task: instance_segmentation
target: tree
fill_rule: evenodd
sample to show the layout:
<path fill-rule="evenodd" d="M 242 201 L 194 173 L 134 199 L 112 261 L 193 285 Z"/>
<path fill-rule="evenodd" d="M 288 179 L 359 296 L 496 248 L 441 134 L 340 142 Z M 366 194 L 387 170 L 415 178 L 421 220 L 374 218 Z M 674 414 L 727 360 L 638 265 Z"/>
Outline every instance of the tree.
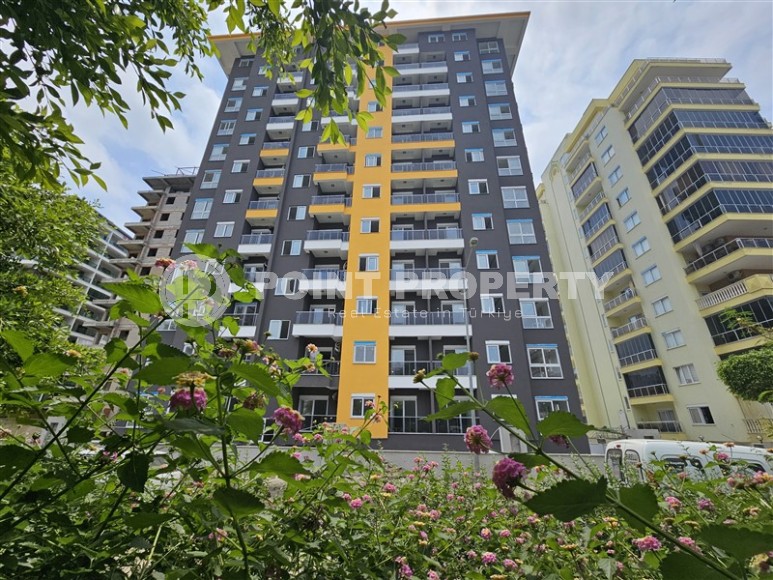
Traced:
<path fill-rule="evenodd" d="M 768 401 L 773 402 L 773 330 L 754 321 L 749 312 L 730 310 L 721 315 L 722 322 L 727 328 L 743 331 L 749 336 L 760 335 L 765 341 L 762 347 L 730 356 L 720 362 L 717 367 L 718 376 L 728 387 L 733 394 L 745 400 L 764 402 Z"/>
<path fill-rule="evenodd" d="M 138 90 L 162 130 L 173 127 L 166 113 L 180 108 L 181 92 L 170 92 L 165 85 L 175 68 L 182 66 L 187 74 L 201 78 L 195 59 L 214 54 L 207 18 L 213 14 L 224 12 L 229 31 L 254 32 L 253 47 L 262 49 L 280 75 L 286 64 L 296 59 L 295 48 L 301 48 L 300 68 L 309 70 L 317 83 L 314 91 L 305 93 L 324 114 L 332 109 L 342 114 L 347 104 L 346 91 L 355 65 L 359 73 L 358 86 L 361 93 L 366 81 L 366 66 L 376 67 L 373 82 L 381 101 L 388 90 L 384 76 L 395 72 L 380 65 L 379 41 L 393 48 L 402 40 L 398 35 L 384 37 L 375 30 L 395 15 L 386 2 L 374 14 L 356 1 L 322 0 L 97 0 L 9 0 L 0 4 L 0 149 L 6 151 L 13 171 L 23 180 L 40 183 L 51 189 L 58 187 L 61 166 L 65 166 L 76 183 L 85 184 L 99 165 L 88 162 L 78 148 L 82 143 L 67 120 L 66 109 L 70 102 L 97 106 L 104 113 L 114 114 L 126 125 L 127 104 L 120 92 Z M 123 86 L 132 75 L 136 77 L 136 87 Z M 366 112 L 356 119 L 362 124 L 368 120 Z M 335 125 L 326 136 L 337 137 Z"/>

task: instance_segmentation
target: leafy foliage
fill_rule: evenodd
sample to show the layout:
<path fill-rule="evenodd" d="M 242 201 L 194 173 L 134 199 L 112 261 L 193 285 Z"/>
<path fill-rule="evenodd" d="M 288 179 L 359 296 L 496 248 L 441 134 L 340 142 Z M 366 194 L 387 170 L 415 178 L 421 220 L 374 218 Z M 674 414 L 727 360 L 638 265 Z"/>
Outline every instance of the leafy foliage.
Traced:
<path fill-rule="evenodd" d="M 773 344 L 764 347 L 750 350 L 742 353 L 730 356 L 720 362 L 717 367 L 718 376 L 728 387 L 731 392 L 742 399 L 763 402 L 767 400 L 773 401 Z"/>

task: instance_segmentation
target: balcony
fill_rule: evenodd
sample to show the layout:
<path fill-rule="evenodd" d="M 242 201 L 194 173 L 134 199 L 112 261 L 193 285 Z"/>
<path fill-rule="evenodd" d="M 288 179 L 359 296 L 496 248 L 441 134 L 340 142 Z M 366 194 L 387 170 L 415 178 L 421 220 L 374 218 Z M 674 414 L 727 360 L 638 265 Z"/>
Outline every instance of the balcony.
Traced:
<path fill-rule="evenodd" d="M 401 78 L 419 76 L 422 80 L 441 81 L 447 80 L 448 66 L 445 61 L 430 62 L 403 64 L 394 64 Z"/>
<path fill-rule="evenodd" d="M 321 155 L 323 163 L 330 164 L 334 164 L 343 163 L 351 165 L 355 159 L 355 153 L 352 147 L 356 145 L 357 141 L 356 137 L 351 137 L 347 135 L 342 135 L 344 141 L 334 143 L 330 141 L 324 143 L 320 143 L 317 147 L 317 152 Z"/>
<path fill-rule="evenodd" d="M 279 115 L 297 114 L 300 108 L 300 99 L 295 94 L 291 93 L 288 94 L 276 93 L 271 103 L 272 112 Z"/>
<path fill-rule="evenodd" d="M 394 193 L 391 197 L 391 214 L 396 217 L 413 217 L 417 219 L 423 217 L 430 219 L 442 216 L 459 217 L 461 207 L 459 194 L 454 192 L 446 192 L 444 193 L 416 194 L 408 194 Z"/>
<path fill-rule="evenodd" d="M 650 349 L 631 355 L 619 358 L 621 367 L 627 367 L 658 359 L 656 350 Z"/>
<path fill-rule="evenodd" d="M 629 338 L 628 335 L 634 332 L 648 328 L 647 320 L 643 317 L 642 317 L 619 327 L 611 329 L 611 332 L 613 339 L 624 337 Z"/>
<path fill-rule="evenodd" d="M 259 193 L 271 193 L 278 194 L 281 190 L 284 183 L 285 168 L 279 169 L 257 170 L 253 184 L 254 189 Z"/>
<path fill-rule="evenodd" d="M 595 164 L 591 163 L 578 179 L 571 187 L 575 202 L 578 208 L 583 206 L 592 199 L 595 194 L 601 191 L 601 180 L 596 169 Z"/>
<path fill-rule="evenodd" d="M 429 83 L 427 84 L 421 84 L 399 85 L 393 87 L 392 94 L 393 101 L 404 98 L 408 99 L 413 98 L 438 97 L 450 96 L 450 91 L 448 83 Z"/>
<path fill-rule="evenodd" d="M 296 91 L 303 82 L 303 72 L 295 72 L 287 74 L 280 75 L 277 80 L 277 86 L 280 91 L 285 93 L 287 92 Z"/>
<path fill-rule="evenodd" d="M 462 230 L 458 228 L 449 228 L 447 229 L 407 230 L 392 230 L 390 234 L 390 248 L 392 252 L 407 251 L 426 251 L 431 254 L 440 251 L 455 251 L 461 254 L 465 245 Z"/>
<path fill-rule="evenodd" d="M 599 276 L 600 282 L 604 288 L 604 291 L 613 291 L 627 283 L 632 276 L 632 271 L 628 266 L 627 262 L 623 261 L 616 265 L 616 266 Z"/>
<path fill-rule="evenodd" d="M 579 222 L 583 223 L 587 217 L 589 217 L 601 202 L 606 200 L 605 192 L 601 191 L 591 200 L 585 208 L 579 215 Z"/>
<path fill-rule="evenodd" d="M 732 276 L 734 272 L 748 270 L 766 271 L 770 270 L 771 258 L 771 249 L 773 249 L 773 238 L 736 238 L 715 248 L 689 263 L 685 268 L 688 282 L 695 284 L 712 284 Z"/>
<path fill-rule="evenodd" d="M 257 333 L 257 328 L 259 317 L 259 312 L 239 313 L 230 312 L 225 314 L 224 317 L 229 317 L 235 320 L 239 327 L 235 335 L 225 328 L 221 328 L 220 332 L 220 336 L 224 338 L 253 338 Z"/>
<path fill-rule="evenodd" d="M 343 315 L 340 313 L 321 311 L 301 311 L 296 313 L 295 323 L 292 328 L 292 336 L 297 337 L 331 338 L 340 339 L 343 335 Z"/>
<path fill-rule="evenodd" d="M 390 291 L 399 295 L 408 292 L 427 294 L 464 290 L 467 286 L 467 279 L 463 268 L 424 268 L 426 269 L 402 270 L 390 270 Z"/>
<path fill-rule="evenodd" d="M 348 224 L 350 216 L 346 208 L 351 207 L 352 198 L 347 195 L 318 195 L 312 197 L 308 210 L 310 216 L 315 218 L 322 223 L 341 223 Z"/>
<path fill-rule="evenodd" d="M 389 334 L 390 338 L 401 337 L 408 337 L 424 339 L 434 338 L 439 339 L 452 336 L 457 337 L 466 337 L 469 323 L 466 311 L 453 312 L 449 311 L 415 311 L 413 312 L 392 312 L 389 321 Z"/>
<path fill-rule="evenodd" d="M 678 421 L 649 421 L 647 422 L 637 422 L 637 429 L 644 429 L 657 430 L 663 433 L 683 433 L 682 429 Z"/>
<path fill-rule="evenodd" d="M 237 251 L 243 256 L 256 256 L 269 257 L 275 234 L 265 233 L 260 234 L 248 234 L 242 236 Z"/>
<path fill-rule="evenodd" d="M 332 164 L 319 164 L 315 165 L 312 181 L 319 186 L 322 191 L 333 192 L 339 192 L 343 190 L 351 190 L 351 185 L 349 175 L 354 174 L 354 166 L 344 163 L 336 163 Z"/>
<path fill-rule="evenodd" d="M 616 236 L 603 245 L 590 256 L 591 262 L 594 265 L 611 252 L 611 250 L 619 246 L 622 248 L 622 245 L 620 241 Z"/>
<path fill-rule="evenodd" d="M 441 367 L 439 359 L 434 361 L 390 361 L 388 385 L 389 389 L 416 389 L 417 385 L 413 381 L 414 376 L 421 370 L 429 371 Z M 473 376 L 471 363 L 469 363 L 461 368 L 456 370 L 454 374 L 464 388 L 477 388 L 477 381 Z M 439 377 L 433 377 L 424 380 L 429 388 L 434 388 Z M 418 388 L 424 388 L 421 384 Z"/>
<path fill-rule="evenodd" d="M 467 429 L 473 425 L 473 419 L 469 416 L 463 416 L 447 420 L 426 421 L 424 417 L 418 416 L 390 415 L 389 420 L 389 430 L 390 436 L 397 434 L 413 434 L 417 433 L 430 434 L 451 434 L 460 435 L 466 432 Z"/>
<path fill-rule="evenodd" d="M 275 141 L 288 140 L 291 138 L 295 122 L 295 115 L 287 115 L 285 116 L 271 116 L 268 120 L 266 127 L 266 131 L 270 138 Z"/>
<path fill-rule="evenodd" d="M 344 258 L 348 255 L 349 243 L 349 233 L 341 230 L 313 230 L 308 232 L 304 245 L 304 250 L 318 257 L 325 257 L 336 256 Z"/>
<path fill-rule="evenodd" d="M 281 166 L 285 164 L 289 156 L 290 146 L 290 141 L 278 141 L 274 142 L 267 142 L 263 143 L 260 153 L 260 158 L 264 165 L 271 167 Z"/>
<path fill-rule="evenodd" d="M 401 124 L 444 121 L 448 122 L 452 121 L 452 115 L 450 106 L 434 106 L 428 107 L 401 109 L 392 109 L 392 122 Z"/>
<path fill-rule="evenodd" d="M 311 294 L 315 296 L 321 295 L 327 297 L 340 297 L 344 296 L 346 289 L 346 271 L 335 269 L 323 269 L 305 269 L 301 270 L 302 276 L 299 280 L 299 292 Z"/>
<path fill-rule="evenodd" d="M 246 213 L 246 221 L 254 226 L 265 226 L 274 224 L 278 215 L 279 199 L 267 199 L 265 200 L 253 201 L 249 203 L 248 209 Z"/>
<path fill-rule="evenodd" d="M 742 302 L 748 302 L 769 294 L 773 293 L 773 274 L 756 274 L 719 289 L 703 296 L 696 301 L 701 314 L 705 316 L 717 313 L 734 307 Z M 735 299 L 742 298 L 740 301 Z"/>
<path fill-rule="evenodd" d="M 403 144 L 420 143 L 444 141 L 454 141 L 454 136 L 453 132 L 445 132 L 423 133 L 413 133 L 392 135 L 392 144 Z"/>
<path fill-rule="evenodd" d="M 635 387 L 627 387 L 627 392 L 631 405 L 638 405 L 658 403 L 672 401 L 673 397 L 665 383 L 657 383 L 657 384 Z"/>
<path fill-rule="evenodd" d="M 144 220 L 139 222 L 130 222 L 125 224 L 125 228 L 129 230 L 133 233 L 139 238 L 142 238 L 149 233 L 151 225 L 151 220 Z"/>
<path fill-rule="evenodd" d="M 618 296 L 604 303 L 603 307 L 608 316 L 613 316 L 612 311 L 615 310 L 622 305 L 630 302 L 635 299 L 639 300 L 637 292 L 635 288 L 628 288 Z"/>
<path fill-rule="evenodd" d="M 675 225 L 679 221 L 683 222 L 688 220 L 684 216 L 690 212 L 691 208 L 682 213 L 677 219 L 672 220 L 667 224 L 677 251 L 682 251 L 696 245 L 702 245 L 713 239 L 733 236 L 741 232 L 747 237 L 764 236 L 770 232 L 770 216 L 773 211 L 773 206 L 769 204 L 755 204 L 733 205 L 716 202 L 710 202 L 710 196 L 706 196 L 702 201 L 712 206 L 700 216 L 692 217 L 690 223 L 677 231 Z"/>
<path fill-rule="evenodd" d="M 586 241 L 591 241 L 595 236 L 598 233 L 614 222 L 610 213 L 607 213 L 603 219 L 596 223 L 590 228 L 585 231 L 584 234 Z"/>

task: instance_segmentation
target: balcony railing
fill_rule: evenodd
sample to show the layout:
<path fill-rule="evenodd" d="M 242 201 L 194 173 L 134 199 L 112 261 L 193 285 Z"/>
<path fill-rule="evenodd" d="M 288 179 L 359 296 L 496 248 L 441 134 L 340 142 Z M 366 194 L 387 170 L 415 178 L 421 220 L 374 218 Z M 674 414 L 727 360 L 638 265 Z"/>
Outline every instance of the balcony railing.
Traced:
<path fill-rule="evenodd" d="M 412 108 L 404 109 L 393 109 L 392 114 L 394 116 L 403 116 L 422 115 L 435 114 L 450 113 L 452 109 L 448 106 L 437 106 L 433 107 Z"/>
<path fill-rule="evenodd" d="M 300 311 L 296 313 L 295 324 L 324 324 L 343 325 L 343 314 L 338 312 L 312 311 Z"/>
<path fill-rule="evenodd" d="M 239 313 L 235 313 L 231 312 L 224 315 L 234 319 L 240 327 L 249 326 L 257 326 L 259 314 L 258 312 Z"/>
<path fill-rule="evenodd" d="M 595 262 L 611 249 L 611 248 L 620 243 L 620 240 L 616 237 L 614 237 L 597 250 L 591 255 L 591 262 Z"/>
<path fill-rule="evenodd" d="M 441 203 L 454 203 L 459 202 L 459 193 L 433 193 L 431 194 L 411 194 L 407 195 L 403 194 L 395 194 L 391 196 L 391 205 L 409 205 L 418 204 Z"/>
<path fill-rule="evenodd" d="M 657 383 L 657 384 L 635 387 L 627 387 L 627 392 L 629 397 L 633 398 L 653 396 L 664 395 L 670 394 L 668 387 L 665 383 Z"/>
<path fill-rule="evenodd" d="M 610 280 L 628 268 L 627 261 L 622 261 L 612 268 L 613 269 L 608 270 L 600 275 L 599 276 L 600 279 Z"/>
<path fill-rule="evenodd" d="M 610 213 L 607 213 L 603 219 L 595 224 L 583 234 L 586 240 L 590 239 L 592 236 L 603 228 L 610 222 L 612 221 L 612 217 Z"/>
<path fill-rule="evenodd" d="M 351 206 L 351 197 L 343 195 L 320 195 L 318 196 L 313 196 L 311 199 L 310 205 L 342 205 Z"/>
<path fill-rule="evenodd" d="M 273 100 L 277 101 L 280 100 L 297 100 L 298 96 L 294 94 L 291 93 L 289 94 L 278 93 L 274 95 Z"/>
<path fill-rule="evenodd" d="M 432 240 L 459 239 L 463 238 L 462 230 L 458 228 L 447 228 L 445 229 L 409 230 L 392 230 L 390 234 L 391 241 L 413 241 Z"/>
<path fill-rule="evenodd" d="M 416 70 L 436 68 L 439 66 L 443 66 L 447 67 L 447 62 L 444 60 L 440 60 L 436 61 L 423 63 L 401 64 L 394 65 L 399 70 Z"/>
<path fill-rule="evenodd" d="M 713 263 L 722 258 L 740 249 L 747 248 L 773 248 L 773 238 L 736 238 L 691 262 L 685 268 L 685 274 L 690 274 Z"/>
<path fill-rule="evenodd" d="M 274 234 L 266 233 L 262 233 L 260 234 L 250 234 L 242 235 L 240 243 L 244 245 L 254 245 L 273 244 Z"/>
<path fill-rule="evenodd" d="M 295 117 L 291 115 L 286 116 L 271 116 L 268 120 L 268 124 L 273 124 L 294 123 L 295 121 Z"/>
<path fill-rule="evenodd" d="M 623 367 L 632 365 L 657 358 L 657 354 L 655 350 L 652 349 L 633 354 L 628 356 L 620 357 L 620 363 Z"/>
<path fill-rule="evenodd" d="M 442 141 L 454 139 L 454 134 L 451 132 L 439 132 L 437 133 L 416 133 L 397 135 L 392 135 L 392 143 L 404 143 L 423 142 Z"/>
<path fill-rule="evenodd" d="M 333 376 L 338 376 L 340 373 L 340 362 L 333 360 L 324 360 L 320 366 L 324 368 L 327 373 Z M 304 375 L 320 375 L 320 370 L 316 369 L 313 371 L 305 370 L 301 372 Z"/>
<path fill-rule="evenodd" d="M 611 333 L 613 338 L 617 338 L 624 335 L 646 327 L 648 323 L 647 324 L 646 318 L 642 317 L 619 327 L 611 329 Z"/>
<path fill-rule="evenodd" d="M 432 171 L 452 170 L 456 169 L 456 163 L 453 161 L 434 161 L 436 162 L 416 163 L 394 163 L 391 167 L 392 172 Z"/>
<path fill-rule="evenodd" d="M 606 199 L 605 192 L 601 191 L 592 199 L 586 207 L 579 215 L 579 221 L 583 222 L 586 217 L 588 217 L 599 204 Z"/>
<path fill-rule="evenodd" d="M 746 429 L 748 433 L 757 434 L 762 434 L 773 425 L 773 418 L 757 418 L 753 419 L 744 419 Z"/>
<path fill-rule="evenodd" d="M 633 288 L 628 288 L 617 297 L 604 303 L 603 307 L 606 312 L 632 299 L 637 296 L 637 291 Z"/>
<path fill-rule="evenodd" d="M 301 272 L 304 277 L 308 280 L 332 280 L 345 281 L 346 277 L 346 270 L 328 269 L 302 269 Z"/>
<path fill-rule="evenodd" d="M 578 199 L 598 175 L 595 164 L 591 163 L 583 173 L 581 177 L 571 187 L 574 199 Z"/>
<path fill-rule="evenodd" d="M 255 178 L 270 178 L 285 177 L 285 171 L 284 167 L 279 169 L 275 169 L 259 170 L 256 173 Z"/>
<path fill-rule="evenodd" d="M 279 199 L 271 199 L 269 200 L 265 200 L 251 201 L 248 206 L 248 209 L 255 210 L 259 210 L 278 209 L 279 205 Z"/>
<path fill-rule="evenodd" d="M 390 325 L 403 325 L 418 326 L 441 325 L 462 325 L 467 323 L 466 311 L 459 311 L 455 312 L 447 311 L 434 312 L 428 311 L 402 312 L 392 311 L 390 317 Z"/>
<path fill-rule="evenodd" d="M 313 230 L 307 232 L 306 241 L 330 241 L 334 240 L 347 241 L 349 240 L 349 232 L 344 232 L 340 230 Z"/>
<path fill-rule="evenodd" d="M 408 416 L 390 415 L 389 420 L 389 431 L 393 433 L 416 433 L 457 434 L 461 434 L 474 424 L 471 416 L 464 416 L 453 419 L 447 420 L 425 421 L 425 417 L 415 416 Z"/>
<path fill-rule="evenodd" d="M 314 170 L 315 173 L 338 172 L 344 172 L 351 175 L 354 171 L 354 166 L 343 163 L 337 163 L 335 164 L 319 164 L 315 165 Z"/>
<path fill-rule="evenodd" d="M 586 166 L 591 159 L 591 154 L 589 151 L 576 163 L 575 168 L 569 176 L 569 182 L 572 182 Z"/>
<path fill-rule="evenodd" d="M 448 83 L 430 83 L 426 84 L 422 84 L 400 85 L 392 87 L 392 92 L 395 93 L 417 91 L 429 90 L 448 89 L 449 87 Z M 401 66 L 407 66 L 406 64 Z"/>
<path fill-rule="evenodd" d="M 682 429 L 678 421 L 651 421 L 647 422 L 643 422 L 637 423 L 637 429 L 653 429 L 668 433 L 675 433 L 682 432 Z"/>
<path fill-rule="evenodd" d="M 282 149 L 286 149 L 290 147 L 290 141 L 278 141 L 276 142 L 264 142 L 262 146 L 263 149 L 271 150 Z"/>
<path fill-rule="evenodd" d="M 420 269 L 400 270 L 390 269 L 390 280 L 395 281 L 433 280 L 446 280 L 465 271 L 462 267 L 456 268 L 432 268 Z"/>
<path fill-rule="evenodd" d="M 740 80 L 736 78 L 728 78 L 709 80 L 705 77 L 673 76 L 666 76 L 655 78 L 642 93 L 634 104 L 630 108 L 626 116 L 626 120 L 631 119 L 656 87 L 664 83 L 704 83 L 708 82 L 717 83 L 726 83 L 739 84 Z M 723 59 L 706 59 L 717 62 L 726 63 Z"/>
<path fill-rule="evenodd" d="M 748 289 L 744 280 L 740 281 L 703 296 L 696 301 L 699 309 L 704 309 L 730 300 L 748 293 Z"/>

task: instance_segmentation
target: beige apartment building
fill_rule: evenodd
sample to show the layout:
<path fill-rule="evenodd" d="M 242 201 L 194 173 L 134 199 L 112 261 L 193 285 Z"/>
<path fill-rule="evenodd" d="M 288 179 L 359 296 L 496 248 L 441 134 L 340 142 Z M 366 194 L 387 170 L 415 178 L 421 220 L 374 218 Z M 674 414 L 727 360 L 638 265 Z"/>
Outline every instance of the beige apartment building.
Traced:
<path fill-rule="evenodd" d="M 773 132 L 740 80 L 726 77 L 732 66 L 722 59 L 647 59 L 634 61 L 607 99 L 593 99 L 576 127 L 563 140 L 544 173 L 537 192 L 555 271 L 593 271 L 603 282 L 603 296 L 597 296 L 590 284 L 579 284 L 573 298 L 564 282 L 561 301 L 586 414 L 594 424 L 636 430 L 657 430 L 663 438 L 765 443 L 765 429 L 772 416 L 771 405 L 743 402 L 734 397 L 716 375 L 716 364 L 724 357 L 761 345 L 761 337 L 742 329 L 727 328 L 720 315 L 729 308 L 747 313 L 760 325 L 773 327 Z"/>

